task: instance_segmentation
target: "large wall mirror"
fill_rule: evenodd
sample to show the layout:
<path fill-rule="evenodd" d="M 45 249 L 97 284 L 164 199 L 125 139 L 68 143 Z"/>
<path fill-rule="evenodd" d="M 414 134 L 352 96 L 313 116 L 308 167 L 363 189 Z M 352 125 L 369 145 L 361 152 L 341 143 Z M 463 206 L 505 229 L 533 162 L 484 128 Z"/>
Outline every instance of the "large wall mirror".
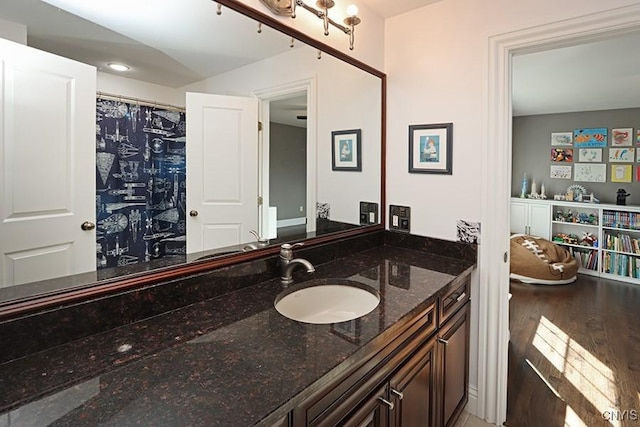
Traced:
<path fill-rule="evenodd" d="M 2 192 L 2 274 L 0 286 L 0 317 L 192 273 L 277 252 L 280 243 L 303 240 L 315 244 L 383 227 L 384 213 L 384 123 L 385 75 L 271 18 L 267 9 L 256 11 L 234 0 L 196 0 L 166 1 L 154 7 L 138 7 L 138 2 L 89 2 L 65 0 L 0 0 L 0 39 L 3 65 L 2 96 L 3 113 L 1 182 Z M 107 63 L 122 63 L 130 67 L 125 73 L 110 70 Z M 69 226 L 77 236 L 62 234 Z"/>

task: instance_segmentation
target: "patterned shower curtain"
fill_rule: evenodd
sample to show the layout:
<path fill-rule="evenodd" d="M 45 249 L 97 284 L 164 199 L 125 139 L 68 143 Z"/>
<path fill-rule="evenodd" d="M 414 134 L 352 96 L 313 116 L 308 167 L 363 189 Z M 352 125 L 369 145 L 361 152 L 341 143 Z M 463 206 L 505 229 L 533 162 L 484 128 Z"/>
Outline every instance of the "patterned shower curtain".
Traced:
<path fill-rule="evenodd" d="M 96 122 L 96 166 L 97 252 L 97 268 L 102 268 L 135 264 L 162 257 L 183 256 L 186 251 L 186 224 L 185 112 L 98 98 Z"/>

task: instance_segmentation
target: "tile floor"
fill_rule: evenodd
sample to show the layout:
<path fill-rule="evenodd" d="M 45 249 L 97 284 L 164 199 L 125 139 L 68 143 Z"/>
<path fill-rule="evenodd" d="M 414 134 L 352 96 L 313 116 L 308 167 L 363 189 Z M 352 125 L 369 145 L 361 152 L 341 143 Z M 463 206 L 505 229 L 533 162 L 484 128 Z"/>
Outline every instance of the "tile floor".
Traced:
<path fill-rule="evenodd" d="M 472 415 L 465 411 L 461 415 L 454 427 L 496 427 L 492 424 L 490 424 Z"/>

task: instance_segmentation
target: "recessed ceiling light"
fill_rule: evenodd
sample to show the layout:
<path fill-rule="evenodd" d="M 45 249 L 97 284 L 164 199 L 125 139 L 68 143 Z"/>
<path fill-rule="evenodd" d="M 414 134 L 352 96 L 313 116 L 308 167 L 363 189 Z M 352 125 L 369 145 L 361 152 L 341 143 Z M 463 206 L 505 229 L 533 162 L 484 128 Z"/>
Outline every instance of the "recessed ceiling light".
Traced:
<path fill-rule="evenodd" d="M 109 63 L 108 66 L 112 69 L 116 71 L 125 71 L 129 70 L 129 67 L 125 65 L 117 63 Z"/>

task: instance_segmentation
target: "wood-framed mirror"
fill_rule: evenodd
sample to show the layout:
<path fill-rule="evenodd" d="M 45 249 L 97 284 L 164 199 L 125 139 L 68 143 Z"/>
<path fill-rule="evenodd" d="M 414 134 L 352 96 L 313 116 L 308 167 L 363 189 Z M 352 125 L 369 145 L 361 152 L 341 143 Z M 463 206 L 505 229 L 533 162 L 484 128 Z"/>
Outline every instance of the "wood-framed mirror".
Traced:
<path fill-rule="evenodd" d="M 385 120 L 386 78 L 385 74 L 271 17 L 267 12 L 251 8 L 235 0 L 175 2 L 195 16 L 195 23 L 224 27 L 226 48 L 248 58 L 228 60 L 229 68 L 215 70 L 204 52 L 185 52 L 179 47 L 193 38 L 168 36 L 161 43 L 136 32 L 121 21 L 117 28 L 90 12 L 75 10 L 81 17 L 56 7 L 56 0 L 41 1 L 0 0 L 0 38 L 17 28 L 18 37 L 25 26 L 27 45 L 80 61 L 71 50 L 81 50 L 86 59 L 96 53 L 90 45 L 100 38 L 105 44 L 103 50 L 122 53 L 124 59 L 140 57 L 145 49 L 157 50 L 169 60 L 155 63 L 156 73 L 144 73 L 142 64 L 124 79 L 107 72 L 97 63 L 96 129 L 96 185 L 96 237 L 90 239 L 96 249 L 91 259 L 95 266 L 106 259 L 108 267 L 41 280 L 28 280 L 0 288 L 0 318 L 9 318 L 51 306 L 69 303 L 159 282 L 277 253 L 282 242 L 304 240 L 308 246 L 384 228 Z M 116 111 L 121 102 L 133 107 L 165 108 L 166 114 L 137 110 L 139 127 L 161 116 L 160 130 L 166 131 L 174 120 L 174 129 L 146 140 L 152 152 L 164 141 L 163 161 L 179 152 L 180 147 L 169 146 L 184 136 L 173 131 L 183 125 L 169 106 L 186 107 L 186 92 L 252 98 L 256 101 L 264 127 L 260 138 L 262 152 L 256 153 L 256 194 L 263 204 L 254 206 L 256 222 L 235 227 L 231 234 L 238 239 L 207 246 L 206 235 L 215 226 L 201 226 L 199 234 L 206 236 L 200 247 L 180 249 L 180 236 L 170 234 L 175 228 L 190 229 L 189 220 L 202 221 L 204 215 L 182 192 L 176 173 L 161 177 L 141 177 L 143 170 L 154 169 L 154 162 L 145 163 L 144 149 L 118 143 L 131 134 L 103 123 L 105 111 Z M 362 172 L 333 171 L 331 157 L 332 131 L 361 129 Z M 145 193 L 162 195 L 153 203 L 175 203 L 158 213 L 137 216 L 137 234 L 145 253 L 136 262 L 126 263 L 135 257 L 123 248 L 133 248 L 132 240 L 114 239 L 122 229 L 134 230 L 131 211 L 151 202 L 134 199 Z M 265 141 L 273 150 L 283 135 L 294 131 L 306 137 L 307 150 L 296 159 L 288 157 L 291 147 L 281 147 L 279 152 L 265 149 Z M 84 35 L 83 50 L 68 41 L 72 38 L 57 26 L 57 33 L 42 33 L 42 16 L 29 7 L 38 7 L 51 23 L 67 22 L 68 32 L 75 28 Z M 215 153 L 204 165 L 204 172 L 214 181 L 224 180 L 223 172 L 210 174 L 225 167 L 224 159 L 230 155 Z M 230 44 L 235 39 L 246 45 L 259 38 L 278 47 L 260 46 L 253 50 L 268 51 L 268 57 L 249 57 L 248 49 Z M 115 150 L 113 164 L 106 170 L 100 160 L 109 145 Z M 5 189 L 18 180 L 9 178 L 6 154 L 2 185 Z M 28 262 L 17 263 L 11 274 L 33 270 Z M 298 123 L 290 124 L 282 116 L 296 109 Z M 136 156 L 140 156 L 137 176 L 122 177 L 132 171 Z M 287 176 L 302 160 L 306 165 L 295 177 Z M 288 217 L 269 213 L 269 207 L 290 212 Z M 297 191 L 303 194 L 293 201 L 280 202 Z M 31 186 L 42 193 L 42 176 Z M 125 90 L 123 83 L 137 83 L 139 89 Z M 139 83 L 145 74 L 154 74 L 153 81 Z M 79 28 L 69 24 L 71 19 L 82 19 Z M 112 200 L 99 197 L 101 191 L 116 197 Z M 156 14 L 155 28 L 165 28 Z M 3 105 L 12 107 L 6 91 Z M 206 44 L 208 33 L 196 34 Z M 135 27 L 140 30 L 143 20 L 137 19 Z M 52 20 L 51 10 L 62 15 Z M 268 243 L 259 238 L 270 233 Z M 158 235 L 162 245 L 149 237 Z M 222 15 L 217 15 L 217 6 L 222 5 Z M 177 12 L 172 18 L 181 23 Z M 14 255 L 9 262 L 22 259 Z M 232 31 L 244 31 L 242 37 Z M 7 265 L 6 250 L 2 262 Z"/>

